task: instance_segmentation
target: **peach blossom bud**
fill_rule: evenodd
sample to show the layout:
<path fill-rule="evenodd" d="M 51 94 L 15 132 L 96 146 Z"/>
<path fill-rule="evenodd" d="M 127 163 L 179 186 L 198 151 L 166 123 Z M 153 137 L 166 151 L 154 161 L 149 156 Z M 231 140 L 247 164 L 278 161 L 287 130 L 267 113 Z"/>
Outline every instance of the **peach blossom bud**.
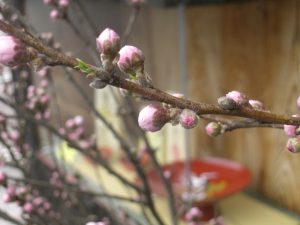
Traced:
<path fill-rule="evenodd" d="M 82 116 L 78 115 L 76 116 L 75 116 L 73 120 L 75 125 L 77 126 L 81 126 L 83 124 L 84 120 Z"/>
<path fill-rule="evenodd" d="M 219 98 L 218 99 L 218 104 L 222 109 L 227 110 L 233 110 L 237 109 L 238 105 L 237 104 L 233 99 L 223 96 Z"/>
<path fill-rule="evenodd" d="M 31 213 L 33 211 L 33 207 L 32 203 L 27 202 L 27 204 L 26 202 L 23 206 L 23 211 L 26 213 Z"/>
<path fill-rule="evenodd" d="M 193 208 L 190 208 L 188 212 L 185 215 L 186 220 L 188 221 L 192 221 L 196 219 L 196 220 L 202 217 L 203 216 L 203 212 L 201 211 L 200 210 L 200 209 L 196 207 L 191 207 Z"/>
<path fill-rule="evenodd" d="M 248 104 L 248 100 L 246 96 L 242 93 L 237 91 L 232 91 L 228 93 L 227 92 L 226 97 L 231 99 L 235 101 L 238 105 L 244 105 Z"/>
<path fill-rule="evenodd" d="M 60 135 L 64 136 L 66 134 L 66 130 L 63 128 L 59 128 L 58 132 L 59 132 Z"/>
<path fill-rule="evenodd" d="M 38 206 L 42 205 L 44 200 L 42 199 L 44 198 L 38 197 L 37 197 L 33 199 L 33 204 L 36 206 Z"/>
<path fill-rule="evenodd" d="M 43 0 L 43 3 L 47 5 L 49 5 L 53 3 L 53 0 Z"/>
<path fill-rule="evenodd" d="M 13 197 L 7 193 L 4 193 L 3 196 L 2 200 L 6 203 L 12 202 L 13 201 Z"/>
<path fill-rule="evenodd" d="M 120 36 L 113 30 L 109 28 L 106 28 L 105 30 L 101 32 L 101 33 L 96 40 L 97 47 L 100 52 L 106 55 L 112 56 L 109 58 L 113 59 L 117 56 L 118 52 L 120 49 L 120 44 L 121 46 L 120 40 Z"/>
<path fill-rule="evenodd" d="M 222 127 L 220 123 L 214 122 L 210 122 L 205 128 L 206 132 L 209 136 L 214 137 L 219 136 L 217 135 L 221 134 L 221 131 Z"/>
<path fill-rule="evenodd" d="M 154 132 L 160 130 L 170 119 L 168 114 L 168 110 L 167 110 L 162 106 L 158 104 L 150 104 L 142 109 L 139 114 L 138 121 L 140 128 L 146 131 Z"/>
<path fill-rule="evenodd" d="M 249 103 L 253 109 L 260 111 L 264 111 L 265 109 L 265 108 L 262 102 L 261 102 L 257 100 L 249 100 Z"/>
<path fill-rule="evenodd" d="M 36 52 L 32 49 L 24 47 L 24 46 L 20 41 L 15 38 L 11 36 L 2 35 L 4 36 L 0 36 L 0 64 L 2 64 L 8 66 L 14 66 L 18 64 L 30 62 L 36 55 Z"/>
<path fill-rule="evenodd" d="M 51 10 L 50 14 L 50 18 L 53 20 L 59 20 L 57 19 L 61 18 L 61 13 L 56 9 L 52 9 L 54 10 Z"/>
<path fill-rule="evenodd" d="M 74 120 L 72 119 L 68 119 L 65 123 L 65 127 L 70 129 L 73 128 L 74 128 L 75 124 Z"/>
<path fill-rule="evenodd" d="M 51 117 L 51 111 L 50 110 L 46 110 L 43 114 L 43 118 L 46 120 L 49 120 Z"/>
<path fill-rule="evenodd" d="M 50 99 L 49 95 L 46 94 L 40 97 L 40 103 L 44 105 L 48 104 Z"/>
<path fill-rule="evenodd" d="M 294 137 L 296 136 L 296 132 L 297 126 L 291 125 L 284 125 L 284 130 L 285 134 L 289 137 Z"/>
<path fill-rule="evenodd" d="M 293 153 L 297 153 L 300 152 L 300 137 L 298 136 L 299 137 L 291 138 L 289 139 L 286 146 L 288 150 L 289 151 Z"/>
<path fill-rule="evenodd" d="M 145 56 L 141 50 L 133 46 L 125 45 L 127 46 L 122 47 L 120 51 L 119 52 L 119 59 L 117 64 L 121 71 L 122 71 L 125 73 L 133 74 L 133 75 L 138 71 L 143 69 L 144 65 Z"/>
<path fill-rule="evenodd" d="M 10 186 L 6 188 L 6 193 L 12 196 L 15 196 L 16 194 L 16 188 L 14 186 Z"/>
<path fill-rule="evenodd" d="M 64 8 L 68 7 L 70 3 L 69 0 L 59 0 L 59 2 L 58 3 L 60 7 Z"/>
<path fill-rule="evenodd" d="M 50 85 L 49 84 L 48 80 L 44 79 L 42 80 L 41 80 L 40 85 L 42 88 L 46 88 Z"/>
<path fill-rule="evenodd" d="M 186 129 L 190 129 L 195 127 L 198 123 L 198 119 L 199 121 L 197 114 L 191 110 L 187 109 L 184 109 L 181 113 L 179 117 L 179 122 L 183 128 L 184 127 Z"/>
<path fill-rule="evenodd" d="M 167 170 L 166 169 L 163 173 L 164 177 L 168 179 L 171 177 L 171 171 Z"/>

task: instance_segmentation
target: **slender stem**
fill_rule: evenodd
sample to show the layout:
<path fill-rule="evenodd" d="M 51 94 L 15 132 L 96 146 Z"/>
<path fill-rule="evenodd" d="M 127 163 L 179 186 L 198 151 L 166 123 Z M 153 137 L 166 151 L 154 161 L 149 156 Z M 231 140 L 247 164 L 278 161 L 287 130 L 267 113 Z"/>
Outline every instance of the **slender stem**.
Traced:
<path fill-rule="evenodd" d="M 163 223 L 155 208 L 154 203 L 152 199 L 152 196 L 149 183 L 146 175 L 143 168 L 142 169 L 141 165 L 135 155 L 131 152 L 130 147 L 122 137 L 114 128 L 96 108 L 95 108 L 93 103 L 88 97 L 80 86 L 73 78 L 69 71 L 66 71 L 68 78 L 77 89 L 78 91 L 81 95 L 86 101 L 90 108 L 96 116 L 96 117 L 100 119 L 104 124 L 111 132 L 118 141 L 124 151 L 129 159 L 132 163 L 135 168 L 137 173 L 143 184 L 145 191 L 144 193 L 147 200 L 149 204 L 149 207 L 152 213 L 156 219 L 159 223 L 159 224 L 163 224 Z"/>

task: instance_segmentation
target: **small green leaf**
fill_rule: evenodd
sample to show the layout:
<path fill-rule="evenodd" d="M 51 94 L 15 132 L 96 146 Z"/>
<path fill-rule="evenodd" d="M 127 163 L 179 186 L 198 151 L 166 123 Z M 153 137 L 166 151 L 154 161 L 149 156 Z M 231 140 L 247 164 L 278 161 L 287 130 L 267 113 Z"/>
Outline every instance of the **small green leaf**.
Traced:
<path fill-rule="evenodd" d="M 78 69 L 82 72 L 88 75 L 89 76 L 91 76 L 94 72 L 94 70 L 87 64 L 83 61 L 78 58 L 77 57 L 78 64 L 73 68 Z"/>

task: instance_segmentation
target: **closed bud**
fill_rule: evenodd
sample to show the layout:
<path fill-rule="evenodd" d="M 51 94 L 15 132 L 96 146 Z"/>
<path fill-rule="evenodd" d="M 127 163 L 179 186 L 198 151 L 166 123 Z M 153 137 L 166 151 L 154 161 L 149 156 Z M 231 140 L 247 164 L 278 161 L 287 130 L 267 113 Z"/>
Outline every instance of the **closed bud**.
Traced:
<path fill-rule="evenodd" d="M 109 28 L 106 28 L 98 37 L 96 40 L 97 47 L 100 52 L 105 55 L 109 56 L 112 61 L 117 55 L 120 48 L 121 43 L 120 42 L 120 36 L 113 30 Z"/>
<path fill-rule="evenodd" d="M 288 150 L 289 151 L 293 153 L 297 153 L 300 152 L 300 137 L 296 137 L 294 138 L 290 138 L 288 141 L 286 146 Z"/>
<path fill-rule="evenodd" d="M 218 104 L 222 109 L 227 110 L 234 110 L 238 108 L 238 106 L 236 102 L 230 98 L 228 98 L 224 96 L 223 96 L 219 98 L 218 99 Z"/>
<path fill-rule="evenodd" d="M 31 213 L 33 210 L 33 204 L 29 202 L 26 202 L 23 206 L 23 212 L 27 213 Z"/>
<path fill-rule="evenodd" d="M 163 105 L 155 104 L 150 104 L 142 109 L 139 114 L 138 121 L 138 123 L 141 129 L 152 132 L 158 131 L 170 120 L 168 112 L 169 111 L 162 106 Z"/>
<path fill-rule="evenodd" d="M 179 122 L 183 128 L 184 127 L 186 129 L 190 129 L 195 127 L 198 123 L 198 119 L 199 121 L 197 114 L 191 110 L 187 109 L 184 109 L 181 113 L 179 117 Z"/>
<path fill-rule="evenodd" d="M 53 20 L 57 20 L 61 18 L 62 15 L 61 14 L 59 10 L 55 9 L 54 9 L 52 10 L 51 10 L 50 14 L 50 18 Z"/>
<path fill-rule="evenodd" d="M 140 71 L 144 69 L 144 63 L 145 57 L 142 51 L 139 49 L 133 46 L 125 45 L 127 46 L 122 47 L 120 51 L 119 52 L 119 59 L 117 64 L 121 71 L 128 74 L 135 75 L 137 71 Z"/>
<path fill-rule="evenodd" d="M 0 36 L 0 64 L 2 64 L 8 66 L 14 66 L 20 64 L 29 62 L 33 60 L 36 56 L 37 55 L 36 51 L 31 48 L 28 48 L 23 45 L 20 41 L 15 38 L 11 36 Z"/>
<path fill-rule="evenodd" d="M 297 126 L 291 125 L 284 125 L 284 130 L 285 134 L 289 137 L 295 137 L 296 135 Z"/>
<path fill-rule="evenodd" d="M 212 137 L 215 137 L 221 134 L 222 126 L 220 123 L 214 122 L 210 122 L 205 128 L 207 134 Z"/>
<path fill-rule="evenodd" d="M 248 100 L 246 96 L 242 93 L 237 91 L 232 91 L 228 93 L 227 92 L 226 97 L 231 99 L 235 101 L 238 105 L 248 105 Z"/>
<path fill-rule="evenodd" d="M 70 3 L 69 0 L 59 0 L 58 3 L 59 6 L 63 8 L 67 8 L 68 7 Z"/>

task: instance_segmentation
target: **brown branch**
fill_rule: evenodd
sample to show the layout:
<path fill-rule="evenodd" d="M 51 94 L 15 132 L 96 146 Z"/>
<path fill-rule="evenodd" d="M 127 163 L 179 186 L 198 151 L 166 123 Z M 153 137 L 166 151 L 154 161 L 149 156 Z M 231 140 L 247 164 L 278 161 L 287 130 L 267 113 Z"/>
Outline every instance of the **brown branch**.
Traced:
<path fill-rule="evenodd" d="M 300 125 L 300 119 L 289 116 L 254 110 L 246 107 L 242 107 L 232 111 L 224 110 L 217 106 L 205 103 L 198 103 L 185 99 L 177 98 L 167 93 L 155 88 L 143 87 L 137 84 L 116 76 L 111 76 L 101 68 L 91 67 L 97 76 L 105 81 L 109 81 L 109 84 L 116 87 L 122 88 L 140 95 L 148 99 L 166 103 L 171 105 L 174 107 L 189 109 L 195 112 L 199 115 L 208 114 L 214 114 L 235 116 L 255 119 L 262 122 L 277 124 L 283 124 Z M 63 53 L 49 47 L 42 43 L 42 41 L 34 37 L 23 31 L 17 29 L 11 25 L 0 20 L 0 30 L 18 38 L 27 45 L 33 47 L 41 53 L 46 55 L 59 64 L 69 67 L 74 68 L 76 67 L 78 63 L 76 59 Z M 77 68 L 78 72 L 79 68 Z"/>

